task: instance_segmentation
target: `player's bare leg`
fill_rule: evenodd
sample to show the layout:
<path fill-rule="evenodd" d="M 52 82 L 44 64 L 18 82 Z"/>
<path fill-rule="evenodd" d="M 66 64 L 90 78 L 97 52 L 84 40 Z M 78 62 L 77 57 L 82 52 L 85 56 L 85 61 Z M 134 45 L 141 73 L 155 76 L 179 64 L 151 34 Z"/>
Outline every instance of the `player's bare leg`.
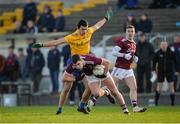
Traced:
<path fill-rule="evenodd" d="M 157 85 L 155 95 L 155 105 L 158 106 L 158 102 L 160 97 L 161 91 L 163 84 L 163 82 L 158 82 Z"/>
<path fill-rule="evenodd" d="M 104 83 L 109 89 L 114 97 L 115 97 L 122 108 L 123 112 L 126 114 L 130 113 L 129 112 L 125 103 L 124 99 L 122 95 L 118 90 L 113 79 L 111 75 L 110 74 L 108 79 L 107 77 L 107 79 L 103 81 Z"/>
<path fill-rule="evenodd" d="M 69 93 L 73 84 L 73 82 L 63 82 L 63 87 L 62 91 L 60 95 L 59 101 L 58 110 L 56 113 L 57 115 L 61 113 L 62 113 L 62 107 L 63 107 L 65 103 Z"/>
<path fill-rule="evenodd" d="M 108 100 L 113 104 L 115 104 L 115 100 L 111 94 L 110 95 L 110 90 L 106 87 L 102 87 L 101 89 L 100 84 L 100 82 L 98 81 L 93 82 L 89 83 L 89 87 L 91 91 L 91 92 L 93 95 L 93 96 L 88 102 L 87 109 L 89 113 L 92 109 L 92 105 L 93 107 L 99 97 L 101 97 L 105 95 L 106 97 L 107 95 Z"/>
<path fill-rule="evenodd" d="M 136 80 L 134 76 L 129 76 L 131 77 L 128 77 L 124 79 L 125 83 L 130 89 L 130 97 L 133 108 L 133 112 L 142 112 L 146 111 L 146 108 L 144 108 L 138 107 L 137 102 L 137 87 Z"/>

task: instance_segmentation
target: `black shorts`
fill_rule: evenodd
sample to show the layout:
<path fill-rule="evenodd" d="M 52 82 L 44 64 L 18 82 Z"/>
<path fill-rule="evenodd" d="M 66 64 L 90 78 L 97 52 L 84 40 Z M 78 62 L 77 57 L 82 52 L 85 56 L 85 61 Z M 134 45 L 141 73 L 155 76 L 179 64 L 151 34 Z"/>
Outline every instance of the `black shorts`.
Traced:
<path fill-rule="evenodd" d="M 168 83 L 171 82 L 175 81 L 174 80 L 174 73 L 159 73 L 158 76 L 158 82 L 162 82 L 162 84 L 165 80 L 165 77 L 167 79 Z"/>

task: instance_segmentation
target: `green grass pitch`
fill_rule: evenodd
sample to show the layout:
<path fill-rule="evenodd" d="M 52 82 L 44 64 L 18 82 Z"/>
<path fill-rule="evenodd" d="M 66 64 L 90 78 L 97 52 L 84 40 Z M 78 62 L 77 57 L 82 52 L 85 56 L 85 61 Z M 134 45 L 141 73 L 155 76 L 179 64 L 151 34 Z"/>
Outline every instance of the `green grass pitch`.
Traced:
<path fill-rule="evenodd" d="M 89 115 L 85 115 L 76 111 L 76 106 L 72 107 L 70 106 L 66 106 L 63 108 L 63 112 L 62 114 L 57 116 L 55 114 L 57 107 L 55 106 L 34 106 L 12 107 L 0 107 L 0 123 L 10 123 L 14 122 L 19 123 L 42 123 L 40 122 L 47 123 L 126 123 L 157 123 L 180 123 L 180 106 L 173 106 L 175 107 L 168 106 L 148 107 L 148 110 L 144 113 L 134 113 L 132 112 L 132 108 L 128 108 L 130 109 L 130 115 L 124 115 L 120 109 L 119 106 L 102 106 L 98 105 L 93 108 L 93 110 Z"/>

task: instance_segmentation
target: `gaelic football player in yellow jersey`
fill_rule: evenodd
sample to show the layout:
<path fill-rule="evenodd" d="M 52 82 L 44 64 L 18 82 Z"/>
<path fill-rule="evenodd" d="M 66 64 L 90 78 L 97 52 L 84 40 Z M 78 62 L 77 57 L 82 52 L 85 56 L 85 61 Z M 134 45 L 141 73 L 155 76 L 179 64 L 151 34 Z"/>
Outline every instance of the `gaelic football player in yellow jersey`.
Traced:
<path fill-rule="evenodd" d="M 112 18 L 113 14 L 112 10 L 110 9 L 108 9 L 104 18 L 96 23 L 94 26 L 90 27 L 89 28 L 88 23 L 87 21 L 82 19 L 78 22 L 76 31 L 64 37 L 60 38 L 56 40 L 49 41 L 45 43 L 36 43 L 31 47 L 39 48 L 44 47 L 48 47 L 60 45 L 66 43 L 70 45 L 71 53 L 71 55 L 77 54 L 80 55 L 84 55 L 89 54 L 90 50 L 90 42 L 92 35 L 95 31 L 99 29 L 108 21 Z M 78 80 L 82 80 L 85 87 L 84 93 L 83 93 L 81 101 L 79 105 L 78 111 L 82 112 L 86 114 L 88 114 L 87 113 L 85 109 L 85 105 L 87 102 L 90 95 L 90 92 L 89 87 L 88 87 L 86 78 L 83 78 L 81 73 L 77 75 L 77 73 L 72 74 L 74 75 L 69 75 L 68 73 L 64 72 L 62 80 L 63 82 L 63 87 L 62 91 L 60 95 L 59 104 L 58 110 L 56 114 L 58 114 L 62 113 L 62 108 L 64 105 L 67 97 L 74 81 Z M 75 80 L 74 78 L 75 76 Z"/>

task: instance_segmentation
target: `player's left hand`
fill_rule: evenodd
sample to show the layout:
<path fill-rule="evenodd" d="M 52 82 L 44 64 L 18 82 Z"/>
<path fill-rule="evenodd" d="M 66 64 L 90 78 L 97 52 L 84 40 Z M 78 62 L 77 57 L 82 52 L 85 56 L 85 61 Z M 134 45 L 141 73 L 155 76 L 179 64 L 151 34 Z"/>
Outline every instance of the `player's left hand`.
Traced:
<path fill-rule="evenodd" d="M 112 8 L 109 8 L 106 13 L 105 15 L 105 19 L 108 21 L 111 20 L 111 19 L 113 15 L 113 13 Z"/>

